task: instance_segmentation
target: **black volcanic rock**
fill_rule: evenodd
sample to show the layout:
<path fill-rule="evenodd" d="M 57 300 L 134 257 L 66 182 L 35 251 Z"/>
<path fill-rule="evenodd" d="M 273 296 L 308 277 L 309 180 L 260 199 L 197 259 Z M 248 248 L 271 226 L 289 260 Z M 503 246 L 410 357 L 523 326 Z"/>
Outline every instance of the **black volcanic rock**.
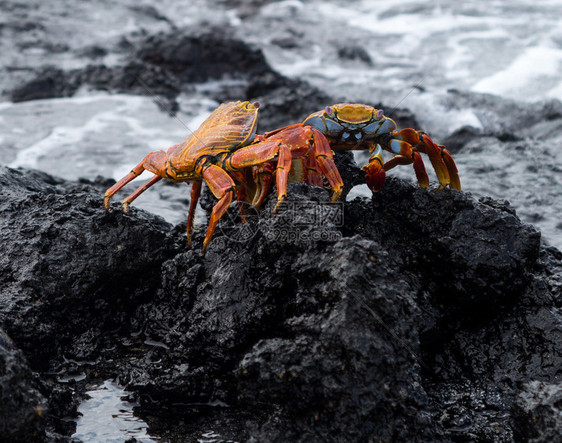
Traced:
<path fill-rule="evenodd" d="M 524 385 L 522 390 L 518 397 L 514 407 L 514 419 L 517 433 L 516 435 L 521 441 L 544 442 L 550 442 L 559 440 L 562 435 L 562 384 L 549 384 L 538 381 L 534 381 Z"/>
<path fill-rule="evenodd" d="M 124 63 L 109 67 L 102 64 L 89 65 L 84 68 L 66 71 L 53 67 L 45 67 L 38 69 L 34 79 L 6 92 L 7 97 L 15 101 L 72 96 L 80 86 L 85 85 L 94 89 L 162 96 L 171 103 L 180 92 L 192 92 L 193 84 L 222 78 L 239 79 L 247 81 L 273 72 L 260 50 L 232 37 L 228 32 L 212 29 L 193 32 L 185 29 L 152 35 L 131 44 L 125 51 L 129 53 Z M 177 110 L 172 103 L 170 111 Z M 235 99 L 241 98 L 239 92 Z"/>
<path fill-rule="evenodd" d="M 179 80 L 183 83 L 203 82 L 212 79 L 218 79 L 226 76 L 243 78 L 259 76 L 271 71 L 261 50 L 254 48 L 218 29 L 211 29 L 204 31 L 191 32 L 187 31 L 176 31 L 169 33 L 163 33 L 148 37 L 136 52 L 136 57 L 143 62 L 162 67 L 178 76 Z"/>
<path fill-rule="evenodd" d="M 75 81 L 69 73 L 55 67 L 49 66 L 39 68 L 34 79 L 7 92 L 8 98 L 14 102 L 18 102 L 30 100 L 58 97 L 66 97 L 71 96 L 76 92 L 81 83 Z"/>
<path fill-rule="evenodd" d="M 21 442 L 39 441 L 44 437 L 43 422 L 46 406 L 46 399 L 39 391 L 37 380 L 33 377 L 32 373 L 22 352 L 16 348 L 4 331 L 0 327 L 0 405 L 0 440 L 4 441 Z"/>
<path fill-rule="evenodd" d="M 0 175 L 0 233 L 5 252 L 0 259 L 0 325 L 23 352 L 48 401 L 50 417 L 64 417 L 75 412 L 76 393 L 46 374 L 76 372 L 76 361 L 94 362 L 80 367 L 90 381 L 118 377 L 141 405 L 136 410 L 162 438 L 181 440 L 212 428 L 226 439 L 262 441 L 465 440 L 510 441 L 515 438 L 547 438 L 557 431 L 558 384 L 562 365 L 562 253 L 541 247 L 538 231 L 520 221 L 507 202 L 475 198 L 457 191 L 430 192 L 392 177 L 374 198 L 331 204 L 326 190 L 301 184 L 290 184 L 287 203 L 273 216 L 274 197 L 244 225 L 238 221 L 235 204 L 221 222 L 205 256 L 199 250 L 206 226 L 196 229 L 194 250 L 185 249 L 185 227 L 171 228 L 161 220 L 133 208 L 130 215 L 123 215 L 115 204 L 107 215 L 102 206 L 103 189 L 110 183 L 70 183 L 38 172 L 3 168 Z M 346 182 L 358 181 L 361 173 L 351 165 L 341 170 Z M 48 418 L 47 428 L 68 435 L 73 429 L 57 426 Z M 42 398 L 32 390 L 21 404 L 36 404 Z M 42 424 L 31 421 L 31 428 L 40 433 Z M 81 395 L 84 384 L 71 387 Z"/>
<path fill-rule="evenodd" d="M 107 214 L 103 209 L 100 190 L 86 184 L 68 183 L 39 172 L 1 168 L 0 173 L 0 213 L 0 239 L 4 251 L 0 259 L 0 287 L 1 291 L 0 318 L 7 333 L 27 355 L 33 368 L 47 370 L 52 359 L 61 355 L 61 344 L 92 328 L 99 331 L 120 326 L 119 318 L 128 308 L 129 296 L 121 290 L 128 287 L 141 298 L 149 294 L 155 281 L 150 278 L 159 275 L 158 264 L 172 252 L 166 242 L 166 231 L 170 227 L 161 218 L 142 215 L 138 221 L 127 222 L 128 217 L 118 210 Z M 136 255 L 144 264 L 139 267 L 140 261 L 130 261 L 129 255 Z M 138 280 L 139 271 L 145 276 L 144 282 Z M 126 232 L 117 227 L 122 224 L 128 225 Z"/>

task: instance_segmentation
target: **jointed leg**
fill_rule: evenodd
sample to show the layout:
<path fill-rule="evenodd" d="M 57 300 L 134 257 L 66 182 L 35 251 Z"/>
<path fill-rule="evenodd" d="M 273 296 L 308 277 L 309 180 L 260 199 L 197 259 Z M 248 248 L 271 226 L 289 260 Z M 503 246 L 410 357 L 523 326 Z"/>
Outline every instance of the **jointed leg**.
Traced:
<path fill-rule="evenodd" d="M 235 184 L 231 177 L 224 170 L 217 166 L 211 165 L 206 168 L 203 172 L 203 176 L 212 193 L 219 199 L 218 203 L 214 206 L 211 214 L 207 231 L 203 244 L 202 252 L 204 253 L 212 237 L 220 218 L 224 215 L 233 199 L 233 195 L 235 190 Z"/>
<path fill-rule="evenodd" d="M 420 187 L 425 188 L 429 187 L 429 179 L 421 156 L 418 151 L 412 148 L 412 152 L 409 157 L 404 155 L 397 155 L 389 160 L 384 164 L 384 170 L 387 171 L 393 168 L 398 165 L 408 165 L 413 163 L 414 170 Z"/>
<path fill-rule="evenodd" d="M 276 205 L 273 210 L 275 214 L 282 203 L 285 199 L 287 194 L 287 182 L 288 176 L 291 166 L 292 159 L 291 156 L 291 152 L 286 145 L 281 145 L 279 148 L 279 155 L 276 170 L 276 179 L 277 191 L 278 197 Z"/>
<path fill-rule="evenodd" d="M 373 192 L 377 192 L 381 189 L 385 182 L 386 176 L 382 154 L 382 150 L 380 145 L 376 144 L 370 148 L 372 154 L 369 160 L 369 163 L 362 168 L 366 173 L 366 182 L 368 186 Z"/>
<path fill-rule="evenodd" d="M 449 152 L 442 145 L 436 145 L 426 133 L 422 131 L 417 131 L 409 128 L 396 133 L 385 148 L 397 154 L 404 155 L 411 158 L 421 186 L 425 187 L 423 183 L 426 175 L 422 160 L 416 156 L 417 151 L 424 153 L 429 157 L 440 184 L 438 189 L 442 189 L 448 186 L 454 189 L 460 190 L 461 186 L 456 166 Z M 420 181 L 420 174 L 423 179 Z"/>
<path fill-rule="evenodd" d="M 332 201 L 338 200 L 342 193 L 344 188 L 342 179 L 336 166 L 333 160 L 333 153 L 326 138 L 321 132 L 314 128 L 310 128 L 313 133 L 313 143 L 315 154 L 315 158 L 320 168 L 320 169 L 327 179 L 333 191 Z"/>
<path fill-rule="evenodd" d="M 263 203 L 271 187 L 271 183 L 275 169 L 274 161 L 270 161 L 262 165 L 254 166 L 252 169 L 252 180 L 255 185 L 255 190 L 251 202 L 252 206 L 259 208 Z"/>
<path fill-rule="evenodd" d="M 321 187 L 323 186 L 322 174 L 318 163 L 315 156 L 315 150 L 314 146 L 310 146 L 308 152 L 305 164 L 305 179 L 307 184 L 309 184 Z"/>
<path fill-rule="evenodd" d="M 126 185 L 140 175 L 141 175 L 144 170 L 148 170 L 156 175 L 160 176 L 160 172 L 163 168 L 167 157 L 165 151 L 158 151 L 147 154 L 147 156 L 124 177 L 107 190 L 104 197 L 104 206 L 106 210 L 109 210 L 111 197 Z M 157 179 L 153 178 L 146 184 L 142 186 L 124 201 L 124 209 L 126 210 L 129 204 L 150 186 L 158 181 L 160 178 Z M 133 197 L 130 201 L 130 197 Z"/>
<path fill-rule="evenodd" d="M 128 213 L 129 211 L 129 205 L 141 194 L 150 187 L 157 182 L 162 179 L 162 177 L 155 175 L 147 182 L 143 185 L 138 188 L 131 194 L 125 198 L 122 202 L 123 212 Z"/>
<path fill-rule="evenodd" d="M 267 165 L 274 165 L 273 161 L 277 156 L 276 178 L 278 198 L 278 202 L 274 210 L 275 211 L 286 196 L 287 179 L 291 166 L 291 152 L 288 146 L 280 140 L 268 140 L 253 144 L 235 151 L 229 159 L 230 166 L 234 170 L 238 170 L 249 167 L 258 167 L 253 170 L 258 172 L 265 166 L 267 172 Z M 258 190 L 254 198 L 253 203 L 257 202 L 257 206 L 262 203 L 269 188 L 269 183 L 264 181 L 257 180 Z"/>
<path fill-rule="evenodd" d="M 202 185 L 202 180 L 196 180 L 192 183 L 190 204 L 187 223 L 187 229 L 186 227 L 188 244 L 191 248 L 192 242 L 192 237 L 194 218 L 196 208 L 201 191 Z"/>

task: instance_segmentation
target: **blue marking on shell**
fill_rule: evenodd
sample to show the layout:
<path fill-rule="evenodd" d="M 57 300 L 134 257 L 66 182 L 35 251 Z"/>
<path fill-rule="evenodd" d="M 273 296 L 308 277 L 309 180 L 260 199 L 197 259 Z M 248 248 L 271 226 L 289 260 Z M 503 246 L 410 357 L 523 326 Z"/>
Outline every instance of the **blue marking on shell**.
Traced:
<path fill-rule="evenodd" d="M 389 133 L 394 131 L 396 129 L 396 125 L 394 121 L 388 118 L 386 118 L 382 124 L 379 130 L 379 134 Z"/>
<path fill-rule="evenodd" d="M 401 149 L 401 147 L 404 142 L 399 140 L 398 140 L 395 139 L 390 141 L 390 147 L 392 151 L 392 152 L 397 154 L 400 153 Z"/>
<path fill-rule="evenodd" d="M 364 134 L 365 134 L 367 138 L 371 137 L 377 134 L 382 123 L 377 121 L 363 127 L 362 130 Z"/>
<path fill-rule="evenodd" d="M 317 116 L 315 116 L 309 118 L 305 120 L 304 124 L 312 127 L 318 130 L 323 133 L 327 132 L 326 131 L 326 127 L 324 123 L 325 119 L 321 117 Z"/>
<path fill-rule="evenodd" d="M 327 134 L 334 135 L 339 133 L 344 130 L 343 126 L 333 120 L 327 119 L 324 121 L 326 128 Z"/>

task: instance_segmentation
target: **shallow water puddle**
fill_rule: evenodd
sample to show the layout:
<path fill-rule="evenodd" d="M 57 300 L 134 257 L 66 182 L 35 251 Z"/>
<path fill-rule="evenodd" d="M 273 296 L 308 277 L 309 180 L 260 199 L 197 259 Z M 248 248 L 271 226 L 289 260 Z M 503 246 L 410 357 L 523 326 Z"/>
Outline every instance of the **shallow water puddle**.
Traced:
<path fill-rule="evenodd" d="M 111 380 L 107 380 L 96 389 L 86 392 L 90 398 L 86 400 L 79 406 L 78 411 L 82 416 L 78 419 L 76 431 L 72 437 L 79 439 L 84 442 L 95 442 L 120 443 L 133 437 L 139 442 L 154 442 L 159 440 L 147 434 L 148 424 L 133 414 L 133 408 L 135 404 L 122 400 L 126 393 L 122 388 Z"/>

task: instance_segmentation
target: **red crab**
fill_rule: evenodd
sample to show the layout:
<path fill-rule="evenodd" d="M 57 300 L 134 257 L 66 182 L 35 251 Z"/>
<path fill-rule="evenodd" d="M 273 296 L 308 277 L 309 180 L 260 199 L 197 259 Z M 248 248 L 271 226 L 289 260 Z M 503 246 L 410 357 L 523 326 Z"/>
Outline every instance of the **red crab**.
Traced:
<path fill-rule="evenodd" d="M 332 150 L 368 150 L 371 154 L 368 164 L 363 167 L 366 173 L 366 182 L 373 192 L 379 191 L 385 182 L 386 172 L 398 165 L 413 164 L 419 185 L 424 188 L 429 187 L 429 179 L 420 153 L 427 154 L 439 180 L 438 190 L 449 187 L 460 191 L 461 185 L 454 159 L 444 146 L 435 144 L 425 132 L 408 128 L 396 132 L 396 122 L 385 116 L 382 110 L 363 104 L 339 103 L 309 115 L 302 123 L 292 125 L 269 132 L 262 136 L 259 140 L 283 139 L 284 134 L 289 134 L 293 131 L 299 131 L 307 127 L 317 130 L 325 136 Z M 294 180 L 317 184 L 322 184 L 320 175 L 313 158 L 308 158 L 300 176 L 295 176 Z M 260 191 L 252 201 L 254 205 L 259 205 L 270 186 L 271 179 L 266 176 L 260 177 L 259 172 L 267 170 L 267 166 L 263 164 L 254 168 L 256 179 L 262 181 L 257 186 Z M 385 163 L 382 156 L 383 149 L 396 155 Z M 270 164 L 269 171 L 274 166 Z M 312 178 L 307 176 L 312 172 Z"/>
<path fill-rule="evenodd" d="M 264 165 L 274 171 L 276 178 L 278 201 L 276 209 L 286 196 L 287 180 L 293 158 L 305 158 L 310 162 L 317 164 L 321 172 L 326 176 L 334 191 L 334 200 L 342 193 L 343 185 L 340 175 L 332 159 L 333 154 L 325 137 L 317 130 L 311 127 L 291 127 L 265 138 L 255 137 L 259 104 L 238 101 L 220 105 L 197 130 L 180 144 L 173 146 L 166 151 L 161 150 L 150 153 L 128 174 L 105 192 L 104 207 L 109 210 L 111 197 L 146 169 L 156 175 L 123 200 L 123 208 L 126 213 L 130 204 L 144 191 L 163 178 L 176 182 L 193 182 L 187 226 L 188 243 L 191 244 L 195 208 L 201 191 L 202 181 L 205 181 L 218 201 L 213 208 L 203 246 L 203 253 L 209 244 L 217 224 L 232 202 L 235 192 L 238 200 L 242 200 L 245 187 L 236 185 L 246 182 L 249 168 Z"/>

